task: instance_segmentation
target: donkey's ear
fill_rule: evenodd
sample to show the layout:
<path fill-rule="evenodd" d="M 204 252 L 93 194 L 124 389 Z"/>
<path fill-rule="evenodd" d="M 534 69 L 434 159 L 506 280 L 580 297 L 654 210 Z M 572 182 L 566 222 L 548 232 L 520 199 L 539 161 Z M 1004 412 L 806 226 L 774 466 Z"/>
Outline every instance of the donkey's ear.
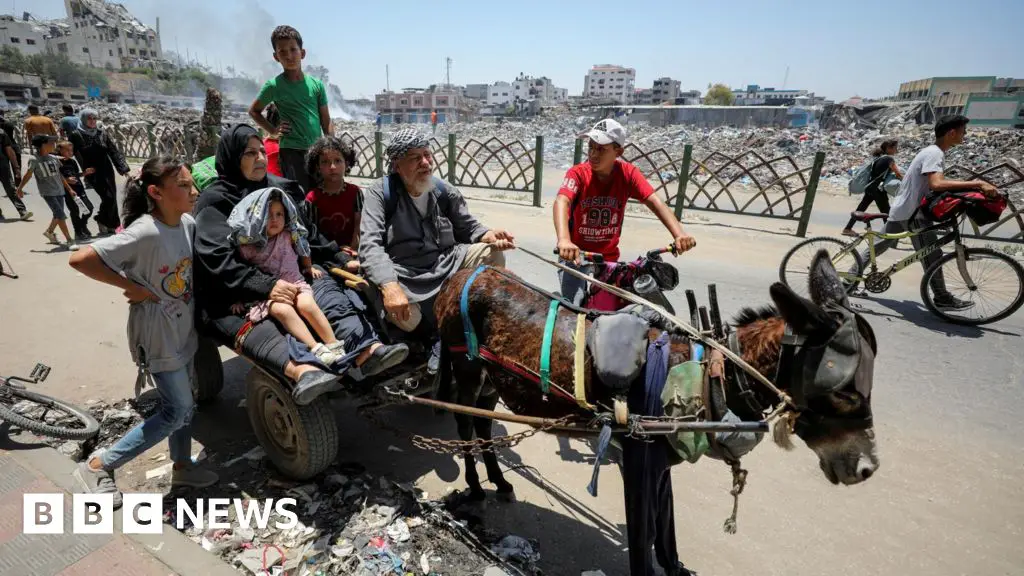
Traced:
<path fill-rule="evenodd" d="M 845 307 L 849 307 L 849 301 L 841 279 L 832 263 L 828 252 L 824 249 L 820 249 L 815 255 L 811 263 L 808 284 L 808 288 L 812 301 L 820 306 L 828 303 L 839 304 Z"/>
<path fill-rule="evenodd" d="M 770 287 L 770 295 L 782 317 L 794 332 L 800 334 L 810 334 L 831 327 L 833 323 L 830 317 L 818 306 L 809 300 L 798 295 L 784 284 L 777 282 Z"/>

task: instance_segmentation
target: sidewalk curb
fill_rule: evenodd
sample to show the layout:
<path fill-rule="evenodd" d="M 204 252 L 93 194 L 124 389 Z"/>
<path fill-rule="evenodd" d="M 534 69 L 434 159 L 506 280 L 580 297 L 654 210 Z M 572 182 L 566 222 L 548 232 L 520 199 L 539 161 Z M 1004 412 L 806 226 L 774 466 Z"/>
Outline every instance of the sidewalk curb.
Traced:
<path fill-rule="evenodd" d="M 224 576 L 238 576 L 238 572 L 229 565 L 201 548 L 172 526 L 165 523 L 163 533 L 158 535 L 123 534 L 123 536 L 138 545 L 140 549 L 178 574 L 185 576 L 197 575 Z M 70 493 L 75 493 L 76 487 L 72 474 L 77 464 L 53 448 L 40 446 L 34 449 L 18 450 L 7 452 L 14 459 L 40 473 L 56 486 Z M 114 516 L 114 535 L 121 535 L 121 513 Z"/>

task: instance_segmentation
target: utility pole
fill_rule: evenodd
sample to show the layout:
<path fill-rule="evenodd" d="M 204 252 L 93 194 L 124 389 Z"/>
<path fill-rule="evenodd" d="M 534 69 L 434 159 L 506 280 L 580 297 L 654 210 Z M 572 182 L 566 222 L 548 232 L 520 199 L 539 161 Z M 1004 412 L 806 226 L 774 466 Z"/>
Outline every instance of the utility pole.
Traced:
<path fill-rule="evenodd" d="M 790 68 L 789 65 L 787 65 L 785 74 L 782 86 L 782 89 L 785 89 L 788 81 L 788 77 Z"/>
<path fill-rule="evenodd" d="M 451 87 L 450 76 L 450 72 L 452 61 L 451 57 L 446 57 L 446 88 L 450 89 Z"/>
<path fill-rule="evenodd" d="M 390 92 L 389 71 L 389 65 L 386 64 L 386 92 Z"/>

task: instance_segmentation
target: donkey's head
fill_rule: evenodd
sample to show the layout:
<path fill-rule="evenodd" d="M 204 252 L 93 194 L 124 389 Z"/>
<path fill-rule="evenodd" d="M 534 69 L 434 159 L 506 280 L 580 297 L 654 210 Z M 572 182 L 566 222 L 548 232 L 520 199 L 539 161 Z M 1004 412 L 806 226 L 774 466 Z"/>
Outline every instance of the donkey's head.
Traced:
<path fill-rule="evenodd" d="M 820 468 L 832 483 L 855 484 L 869 478 L 879 467 L 870 406 L 874 361 L 877 350 L 874 334 L 868 323 L 850 309 L 847 295 L 826 251 L 822 250 L 815 255 L 809 275 L 810 300 L 803 298 L 781 283 L 771 285 L 771 296 L 786 324 L 780 355 L 777 384 L 788 391 L 800 411 L 792 429 L 818 455 Z"/>

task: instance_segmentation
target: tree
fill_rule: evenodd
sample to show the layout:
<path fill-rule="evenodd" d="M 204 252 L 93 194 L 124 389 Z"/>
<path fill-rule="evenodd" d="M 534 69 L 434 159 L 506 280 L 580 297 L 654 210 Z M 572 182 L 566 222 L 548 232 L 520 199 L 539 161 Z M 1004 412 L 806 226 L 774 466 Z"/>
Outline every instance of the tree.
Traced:
<path fill-rule="evenodd" d="M 704 98 L 704 103 L 707 105 L 732 106 L 735 101 L 735 96 L 731 89 L 722 83 L 718 83 L 710 86 Z"/>
<path fill-rule="evenodd" d="M 18 50 L 10 46 L 3 46 L 0 50 L 0 71 L 12 73 L 24 73 L 26 68 L 26 61 L 24 55 Z"/>

